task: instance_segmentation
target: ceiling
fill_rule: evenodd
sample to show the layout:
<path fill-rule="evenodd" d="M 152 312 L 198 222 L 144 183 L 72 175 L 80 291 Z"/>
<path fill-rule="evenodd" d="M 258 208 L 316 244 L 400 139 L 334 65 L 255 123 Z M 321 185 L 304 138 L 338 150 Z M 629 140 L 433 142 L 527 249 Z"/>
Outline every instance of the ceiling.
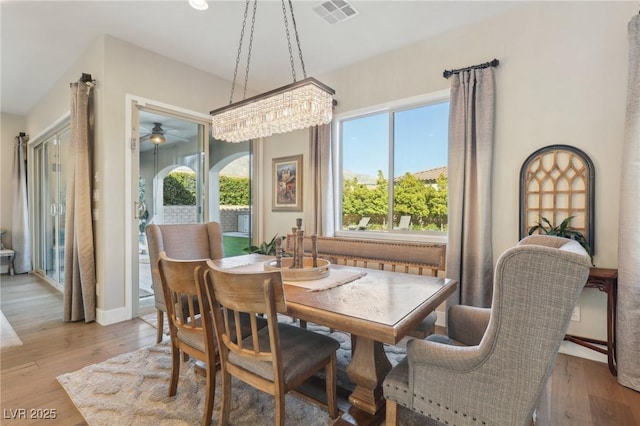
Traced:
<path fill-rule="evenodd" d="M 114 1 L 110 0 L 58 1 L 0 0 L 1 67 L 1 111 L 25 116 L 46 94 L 69 67 L 100 35 L 107 34 L 229 80 L 233 75 L 245 2 L 238 0 L 232 1 L 210 0 L 208 11 L 197 11 L 188 5 L 188 0 Z M 359 13 L 351 18 L 333 25 L 324 21 L 314 11 L 323 1 L 297 0 L 293 6 L 308 76 L 316 76 L 380 54 L 492 16 L 523 5 L 524 1 L 349 1 Z M 265 91 L 292 82 L 292 77 L 280 1 L 261 0 L 258 4 L 249 80 L 251 89 Z M 298 63 L 296 72 L 299 79 L 302 73 Z M 294 44 L 292 21 L 288 20 Z"/>

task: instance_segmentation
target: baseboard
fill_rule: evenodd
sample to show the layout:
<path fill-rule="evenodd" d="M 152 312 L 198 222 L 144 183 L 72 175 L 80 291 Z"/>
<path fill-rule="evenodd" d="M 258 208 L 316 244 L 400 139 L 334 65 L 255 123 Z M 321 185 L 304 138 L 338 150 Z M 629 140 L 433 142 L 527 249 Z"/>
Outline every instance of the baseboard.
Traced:
<path fill-rule="evenodd" d="M 568 341 L 563 341 L 560 348 L 559 352 L 565 354 L 582 358 L 604 363 L 609 363 L 606 355 Z M 603 346 L 604 350 L 607 348 Z"/>
<path fill-rule="evenodd" d="M 129 309 L 123 307 L 120 308 L 109 310 L 96 309 L 96 320 L 99 324 L 104 326 L 124 321 L 131 320 L 131 315 Z"/>

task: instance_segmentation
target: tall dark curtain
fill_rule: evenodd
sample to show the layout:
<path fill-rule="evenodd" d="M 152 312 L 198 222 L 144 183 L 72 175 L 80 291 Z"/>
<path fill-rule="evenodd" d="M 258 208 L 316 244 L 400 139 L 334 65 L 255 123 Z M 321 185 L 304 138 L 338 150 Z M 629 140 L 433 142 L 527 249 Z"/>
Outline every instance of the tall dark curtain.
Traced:
<path fill-rule="evenodd" d="M 448 278 L 455 279 L 459 282 L 459 291 L 449 299 L 449 303 L 486 307 L 491 305 L 493 282 L 493 270 L 491 231 L 491 179 L 494 137 L 495 96 L 493 68 L 464 70 L 451 76 L 451 87 L 448 165 L 449 223 L 446 268 Z"/>
<path fill-rule="evenodd" d="M 21 133 L 16 139 L 13 168 L 13 184 L 15 189 L 13 201 L 11 240 L 11 248 L 15 251 L 14 260 L 14 271 L 19 274 L 30 272 L 32 268 L 31 245 L 31 234 L 29 224 L 29 208 L 27 188 L 27 164 L 26 153 L 28 137 Z"/>
<path fill-rule="evenodd" d="M 311 184 L 305 202 L 309 206 L 305 220 L 307 224 L 306 231 L 322 236 L 333 235 L 335 226 L 334 215 L 333 186 L 333 162 L 331 138 L 331 124 L 310 127 L 310 164 Z"/>
<path fill-rule="evenodd" d="M 625 127 L 625 137 L 621 168 L 619 223 L 618 274 L 618 297 L 616 334 L 618 378 L 619 383 L 640 392 L 640 14 L 634 16 L 628 24 L 629 44 L 629 55 L 628 88 Z"/>
<path fill-rule="evenodd" d="M 69 167 L 66 192 L 67 199 L 65 252 L 64 321 L 94 321 L 96 317 L 96 281 L 91 198 L 92 166 L 92 141 L 93 137 L 91 97 L 93 82 L 80 81 L 71 84 L 71 142 Z"/>

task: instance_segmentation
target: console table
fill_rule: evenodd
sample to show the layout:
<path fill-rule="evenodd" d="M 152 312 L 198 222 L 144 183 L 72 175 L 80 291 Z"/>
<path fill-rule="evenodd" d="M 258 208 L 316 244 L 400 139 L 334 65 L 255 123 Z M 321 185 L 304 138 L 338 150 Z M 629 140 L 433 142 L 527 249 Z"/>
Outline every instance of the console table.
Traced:
<path fill-rule="evenodd" d="M 609 370 L 615 376 L 617 376 L 616 357 L 616 347 L 615 336 L 617 293 L 617 283 L 618 273 L 617 269 L 598 268 L 592 267 L 585 288 L 594 288 L 607 294 L 607 341 L 569 335 L 565 335 L 565 340 L 575 343 L 601 353 L 607 355 Z M 606 349 L 595 345 L 606 345 Z"/>

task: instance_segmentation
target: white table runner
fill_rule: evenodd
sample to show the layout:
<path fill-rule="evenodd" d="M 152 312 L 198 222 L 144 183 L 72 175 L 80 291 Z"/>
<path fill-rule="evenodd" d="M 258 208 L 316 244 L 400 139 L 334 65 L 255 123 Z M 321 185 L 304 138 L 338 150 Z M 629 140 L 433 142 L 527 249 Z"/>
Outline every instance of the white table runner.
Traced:
<path fill-rule="evenodd" d="M 365 276 L 368 273 L 359 269 L 346 267 L 334 268 L 330 266 L 330 272 L 328 276 L 317 280 L 301 281 L 284 281 L 285 284 L 306 288 L 310 291 L 318 291 L 325 290 L 349 283 Z M 237 272 L 245 272 L 249 273 L 264 272 L 264 264 L 259 262 L 257 263 L 236 263 L 228 262 L 221 269 Z"/>

